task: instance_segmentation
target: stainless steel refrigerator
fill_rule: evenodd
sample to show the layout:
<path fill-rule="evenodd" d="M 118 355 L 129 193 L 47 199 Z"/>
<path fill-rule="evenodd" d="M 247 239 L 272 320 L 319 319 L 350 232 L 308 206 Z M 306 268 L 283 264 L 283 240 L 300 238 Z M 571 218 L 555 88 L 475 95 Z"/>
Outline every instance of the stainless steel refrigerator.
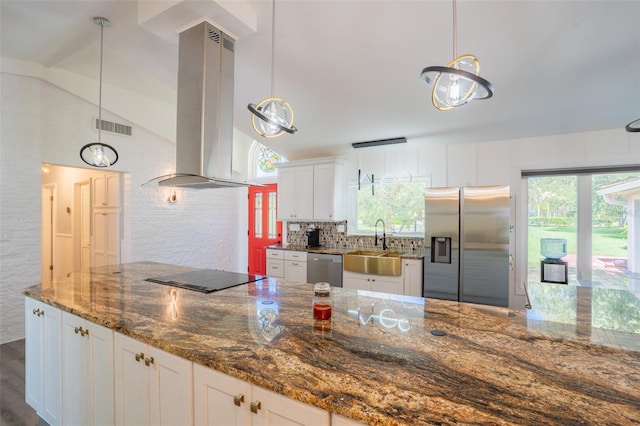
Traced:
<path fill-rule="evenodd" d="M 427 297 L 507 307 L 509 303 L 509 249 L 510 227 L 510 186 L 485 186 L 483 187 L 465 187 L 429 188 L 425 193 L 425 255 L 423 296 Z"/>

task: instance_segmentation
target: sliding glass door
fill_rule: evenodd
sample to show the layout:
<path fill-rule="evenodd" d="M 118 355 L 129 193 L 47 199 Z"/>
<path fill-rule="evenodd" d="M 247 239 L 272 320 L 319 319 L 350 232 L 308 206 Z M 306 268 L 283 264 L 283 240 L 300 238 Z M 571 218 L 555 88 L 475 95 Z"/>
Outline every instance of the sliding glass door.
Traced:
<path fill-rule="evenodd" d="M 523 173 L 528 193 L 528 218 L 527 235 L 528 281 L 541 281 L 562 282 L 557 272 L 552 275 L 547 271 L 563 271 L 566 267 L 566 281 L 570 284 L 623 288 L 637 287 L 640 280 L 640 172 L 614 171 L 599 172 L 593 171 L 552 171 Z"/>

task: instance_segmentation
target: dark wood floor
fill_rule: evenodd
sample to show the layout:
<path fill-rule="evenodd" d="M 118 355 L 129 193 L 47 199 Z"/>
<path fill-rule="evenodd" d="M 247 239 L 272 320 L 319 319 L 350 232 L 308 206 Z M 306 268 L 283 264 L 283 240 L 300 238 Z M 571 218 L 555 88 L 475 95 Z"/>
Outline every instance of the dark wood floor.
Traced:
<path fill-rule="evenodd" d="M 25 340 L 24 339 L 0 345 L 0 426 L 46 426 L 46 424 L 25 401 Z"/>

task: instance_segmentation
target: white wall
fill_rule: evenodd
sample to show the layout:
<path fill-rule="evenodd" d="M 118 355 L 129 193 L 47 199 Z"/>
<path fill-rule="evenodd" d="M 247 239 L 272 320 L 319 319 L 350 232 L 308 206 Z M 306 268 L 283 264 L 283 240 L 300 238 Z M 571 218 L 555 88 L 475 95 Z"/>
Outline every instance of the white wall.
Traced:
<path fill-rule="evenodd" d="M 97 140 L 97 131 L 91 128 L 92 118 L 97 115 L 97 106 L 38 78 L 2 73 L 0 77 L 0 305 L 0 344 L 24 337 L 22 289 L 40 282 L 40 218 L 41 164 L 46 163 L 76 167 L 86 166 L 78 156 L 81 145 Z M 175 171 L 175 146 L 173 142 L 103 109 L 103 118 L 134 126 L 134 136 L 129 138 L 104 132 L 101 140 L 114 146 L 120 154 L 120 161 L 109 170 L 125 172 L 125 200 L 123 261 L 150 260 L 206 268 L 216 268 L 234 271 L 246 271 L 246 188 L 206 190 L 178 190 L 178 203 L 168 203 L 169 190 L 162 188 L 141 188 L 145 181 Z M 137 108 L 145 108 L 145 99 L 141 99 Z"/>
<path fill-rule="evenodd" d="M 432 186 L 499 185 L 510 185 L 512 193 L 512 223 L 515 227 L 511 251 L 514 257 L 516 269 L 511 285 L 511 306 L 522 307 L 524 303 L 524 291 L 519 283 L 526 281 L 527 261 L 526 257 L 527 203 L 527 194 L 521 191 L 521 170 L 629 165 L 640 165 L 640 133 L 627 133 L 622 124 L 619 129 L 490 142 L 446 145 L 436 144 L 417 139 L 409 140 L 407 144 L 358 149 L 353 149 L 348 157 L 347 181 L 356 181 L 358 168 L 365 174 L 375 174 L 377 180 L 387 173 L 395 173 L 400 170 L 411 173 L 415 176 L 431 176 Z"/>

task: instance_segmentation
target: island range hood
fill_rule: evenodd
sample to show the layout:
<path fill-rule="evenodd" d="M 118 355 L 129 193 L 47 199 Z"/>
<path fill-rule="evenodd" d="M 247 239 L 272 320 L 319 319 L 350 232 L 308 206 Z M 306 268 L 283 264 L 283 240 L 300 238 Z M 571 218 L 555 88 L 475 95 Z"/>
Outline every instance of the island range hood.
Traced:
<path fill-rule="evenodd" d="M 179 51 L 177 97 L 176 169 L 176 173 L 154 178 L 142 186 L 157 182 L 158 186 L 192 188 L 196 189 L 228 187 L 249 186 L 248 182 L 240 182 L 232 180 L 234 68 L 234 52 L 235 40 L 208 22 L 203 22 L 179 33 Z"/>

